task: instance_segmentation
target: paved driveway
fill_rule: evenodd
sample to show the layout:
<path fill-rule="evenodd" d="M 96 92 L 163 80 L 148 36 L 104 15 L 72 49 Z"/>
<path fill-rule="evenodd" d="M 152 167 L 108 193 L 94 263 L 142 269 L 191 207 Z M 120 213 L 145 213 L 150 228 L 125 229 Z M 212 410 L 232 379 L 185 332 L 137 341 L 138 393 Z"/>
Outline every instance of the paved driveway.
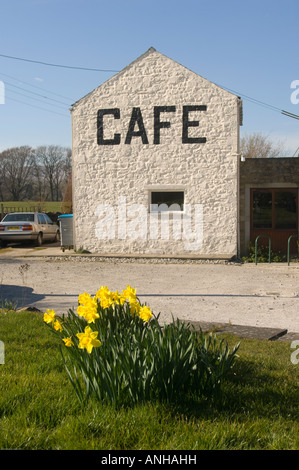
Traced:
<path fill-rule="evenodd" d="M 45 246 L 41 249 L 25 248 L 6 250 L 0 250 L 0 298 L 18 301 L 18 307 L 34 306 L 43 311 L 47 308 L 54 308 L 59 315 L 71 307 L 76 307 L 79 294 L 85 291 L 92 294 L 102 285 L 106 285 L 112 290 L 121 290 L 129 284 L 136 288 L 141 301 L 147 303 L 155 313 L 161 312 L 161 321 L 170 321 L 172 316 L 191 321 L 222 322 L 243 325 L 277 328 L 285 328 L 292 332 L 299 332 L 299 263 L 288 266 L 284 263 L 274 264 L 215 264 L 181 263 L 175 260 L 167 262 L 139 259 L 134 260 L 108 259 L 99 256 L 91 255 L 84 257 L 78 255 L 70 257 L 73 252 L 62 252 L 59 246 Z"/>

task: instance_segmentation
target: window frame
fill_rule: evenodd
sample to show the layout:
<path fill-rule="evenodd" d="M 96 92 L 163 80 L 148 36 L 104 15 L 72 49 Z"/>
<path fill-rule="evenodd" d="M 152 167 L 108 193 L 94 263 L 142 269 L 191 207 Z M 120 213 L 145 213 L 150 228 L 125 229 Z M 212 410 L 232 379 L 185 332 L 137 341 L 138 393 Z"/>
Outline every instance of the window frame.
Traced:
<path fill-rule="evenodd" d="M 250 189 L 250 230 L 271 230 L 280 231 L 291 230 L 298 231 L 299 226 L 298 219 L 298 212 L 299 208 L 298 199 L 298 188 L 294 187 L 255 187 Z M 296 198 L 296 228 L 276 228 L 275 200 L 275 194 L 278 192 L 287 192 L 295 194 Z M 272 201 L 271 220 L 272 224 L 271 227 L 255 227 L 253 221 L 254 223 L 253 216 L 254 216 L 253 211 L 254 207 L 253 204 L 253 200 L 254 192 L 260 192 L 271 193 L 272 197 Z"/>
<path fill-rule="evenodd" d="M 186 193 L 185 189 L 177 188 L 170 187 L 166 189 L 164 187 L 162 188 L 155 188 L 149 189 L 149 213 L 154 214 L 184 214 L 185 208 L 185 197 Z M 152 210 L 152 206 L 155 205 L 162 206 L 160 205 L 165 204 L 167 203 L 163 203 L 155 204 L 157 203 L 152 203 L 152 194 L 154 193 L 182 193 L 183 195 L 183 203 L 178 205 L 182 206 L 184 207 L 180 210 L 169 210 L 169 208 L 172 204 L 168 206 L 168 210 Z"/>

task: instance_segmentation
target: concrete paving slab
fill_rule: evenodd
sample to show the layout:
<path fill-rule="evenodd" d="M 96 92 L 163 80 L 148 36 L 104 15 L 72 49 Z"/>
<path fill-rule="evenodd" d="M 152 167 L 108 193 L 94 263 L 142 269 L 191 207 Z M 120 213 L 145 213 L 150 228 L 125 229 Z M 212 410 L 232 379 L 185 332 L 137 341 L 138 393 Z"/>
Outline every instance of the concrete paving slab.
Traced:
<path fill-rule="evenodd" d="M 193 326 L 197 330 L 202 330 L 203 332 L 224 333 L 232 334 L 240 337 L 245 338 L 265 340 L 269 340 L 273 341 L 285 336 L 289 330 L 285 329 L 270 328 L 239 325 L 215 323 L 203 322 L 198 322 L 190 321 L 189 324 Z"/>
<path fill-rule="evenodd" d="M 299 342 L 299 333 L 293 332 L 287 332 L 285 335 L 278 338 L 278 341 L 289 342 L 295 341 L 298 340 Z"/>

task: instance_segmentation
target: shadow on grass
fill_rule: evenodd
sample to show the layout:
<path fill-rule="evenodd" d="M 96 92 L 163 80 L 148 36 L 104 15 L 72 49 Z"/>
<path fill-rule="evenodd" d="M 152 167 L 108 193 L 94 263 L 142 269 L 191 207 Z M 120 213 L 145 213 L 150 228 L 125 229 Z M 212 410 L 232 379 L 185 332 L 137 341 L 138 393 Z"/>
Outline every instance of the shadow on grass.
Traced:
<path fill-rule="evenodd" d="M 298 420 L 298 406 L 299 386 L 291 382 L 289 386 L 285 381 L 282 385 L 276 376 L 264 370 L 258 370 L 257 364 L 252 361 L 244 360 L 239 360 L 238 362 L 223 382 L 221 389 L 221 394 L 208 397 L 200 397 L 187 395 L 178 397 L 176 401 L 170 404 L 169 407 L 174 416 L 179 414 L 185 416 L 190 419 L 215 419 L 220 414 L 231 419 L 232 417 L 247 421 L 249 415 L 253 418 L 272 418 L 279 415 L 281 418 L 294 420 Z"/>

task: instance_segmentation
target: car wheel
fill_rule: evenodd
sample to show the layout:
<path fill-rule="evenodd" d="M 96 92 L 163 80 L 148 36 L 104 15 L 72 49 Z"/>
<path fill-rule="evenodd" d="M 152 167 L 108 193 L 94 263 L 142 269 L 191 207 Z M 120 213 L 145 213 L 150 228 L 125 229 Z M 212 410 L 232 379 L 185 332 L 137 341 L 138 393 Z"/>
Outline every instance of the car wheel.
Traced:
<path fill-rule="evenodd" d="M 1 248 L 5 248 L 7 246 L 8 242 L 6 241 L 1 240 L 0 242 L 0 246 Z"/>
<path fill-rule="evenodd" d="M 41 246 L 43 242 L 43 240 L 42 233 L 39 233 L 37 238 L 36 240 L 36 244 L 37 246 Z"/>

